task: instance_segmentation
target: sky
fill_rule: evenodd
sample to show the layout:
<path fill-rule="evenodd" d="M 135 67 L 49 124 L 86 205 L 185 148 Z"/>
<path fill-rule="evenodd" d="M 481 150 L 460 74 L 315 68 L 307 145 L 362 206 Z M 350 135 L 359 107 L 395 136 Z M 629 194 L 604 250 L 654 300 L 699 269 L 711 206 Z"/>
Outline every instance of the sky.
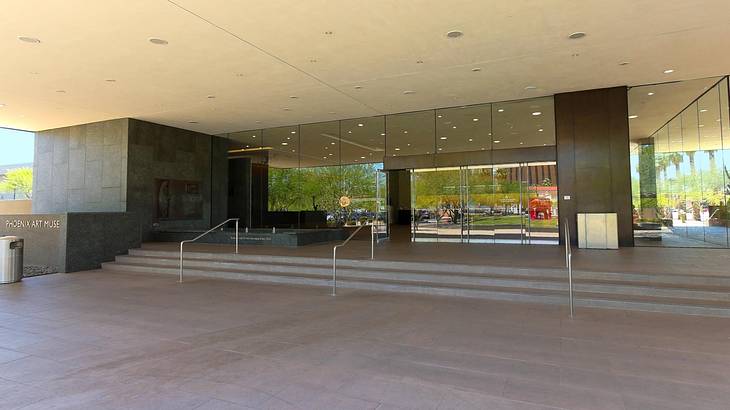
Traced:
<path fill-rule="evenodd" d="M 34 155 L 34 133 L 4 128 L 0 128 L 0 166 L 23 163 L 32 163 Z"/>

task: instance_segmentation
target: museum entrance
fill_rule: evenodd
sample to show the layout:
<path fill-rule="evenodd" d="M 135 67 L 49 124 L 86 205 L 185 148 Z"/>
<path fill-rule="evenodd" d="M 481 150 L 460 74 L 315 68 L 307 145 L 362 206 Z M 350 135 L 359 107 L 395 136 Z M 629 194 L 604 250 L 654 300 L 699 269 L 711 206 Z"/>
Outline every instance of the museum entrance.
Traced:
<path fill-rule="evenodd" d="M 497 243 L 528 244 L 558 244 L 559 232 L 557 201 L 556 162 L 537 162 L 420 169 L 411 169 L 411 242 Z"/>

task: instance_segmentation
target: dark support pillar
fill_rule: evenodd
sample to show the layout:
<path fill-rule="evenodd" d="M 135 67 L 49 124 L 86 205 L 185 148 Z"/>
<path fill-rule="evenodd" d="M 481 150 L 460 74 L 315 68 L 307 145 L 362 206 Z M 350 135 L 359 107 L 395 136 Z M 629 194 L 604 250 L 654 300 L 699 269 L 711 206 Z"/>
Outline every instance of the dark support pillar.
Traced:
<path fill-rule="evenodd" d="M 410 203 L 410 174 L 408 170 L 388 170 L 388 204 L 392 211 L 390 223 L 397 225 L 410 225 L 411 214 Z"/>
<path fill-rule="evenodd" d="M 251 193 L 252 189 L 251 178 L 251 160 L 248 158 L 236 158 L 229 160 L 228 171 L 229 171 L 228 214 L 228 218 L 240 218 L 240 228 L 251 227 Z"/>
<path fill-rule="evenodd" d="M 586 212 L 617 212 L 619 246 L 633 246 L 630 168 L 627 87 L 609 88 L 559 94 L 555 95 L 555 111 L 559 188 L 560 236 L 563 243 L 563 222 L 568 218 L 573 243 L 577 245 L 576 214 Z"/>

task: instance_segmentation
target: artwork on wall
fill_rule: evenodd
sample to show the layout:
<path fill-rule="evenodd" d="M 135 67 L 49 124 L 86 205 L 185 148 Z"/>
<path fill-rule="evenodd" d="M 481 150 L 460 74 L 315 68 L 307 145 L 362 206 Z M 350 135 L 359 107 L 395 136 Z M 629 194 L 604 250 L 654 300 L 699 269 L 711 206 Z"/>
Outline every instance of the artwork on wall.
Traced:
<path fill-rule="evenodd" d="M 192 181 L 168 179 L 157 179 L 155 193 L 155 216 L 157 220 L 190 220 L 201 219 L 203 216 L 203 200 L 200 190 L 200 181 Z"/>

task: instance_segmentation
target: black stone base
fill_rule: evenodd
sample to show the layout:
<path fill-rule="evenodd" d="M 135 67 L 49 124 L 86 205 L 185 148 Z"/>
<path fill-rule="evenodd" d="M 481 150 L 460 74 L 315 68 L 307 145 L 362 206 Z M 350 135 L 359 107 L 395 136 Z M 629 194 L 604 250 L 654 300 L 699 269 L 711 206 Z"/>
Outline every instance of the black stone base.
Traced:
<path fill-rule="evenodd" d="M 270 229 L 252 229 L 247 232 L 239 231 L 239 245 L 263 245 L 296 247 L 310 244 L 344 240 L 347 236 L 347 231 L 343 229 L 278 229 L 274 232 Z M 178 242 L 192 239 L 204 232 L 192 230 L 177 230 L 175 231 L 161 231 L 153 232 L 153 242 Z M 201 243 L 230 244 L 235 244 L 235 232 L 232 228 L 223 230 L 211 232 L 197 241 Z"/>

